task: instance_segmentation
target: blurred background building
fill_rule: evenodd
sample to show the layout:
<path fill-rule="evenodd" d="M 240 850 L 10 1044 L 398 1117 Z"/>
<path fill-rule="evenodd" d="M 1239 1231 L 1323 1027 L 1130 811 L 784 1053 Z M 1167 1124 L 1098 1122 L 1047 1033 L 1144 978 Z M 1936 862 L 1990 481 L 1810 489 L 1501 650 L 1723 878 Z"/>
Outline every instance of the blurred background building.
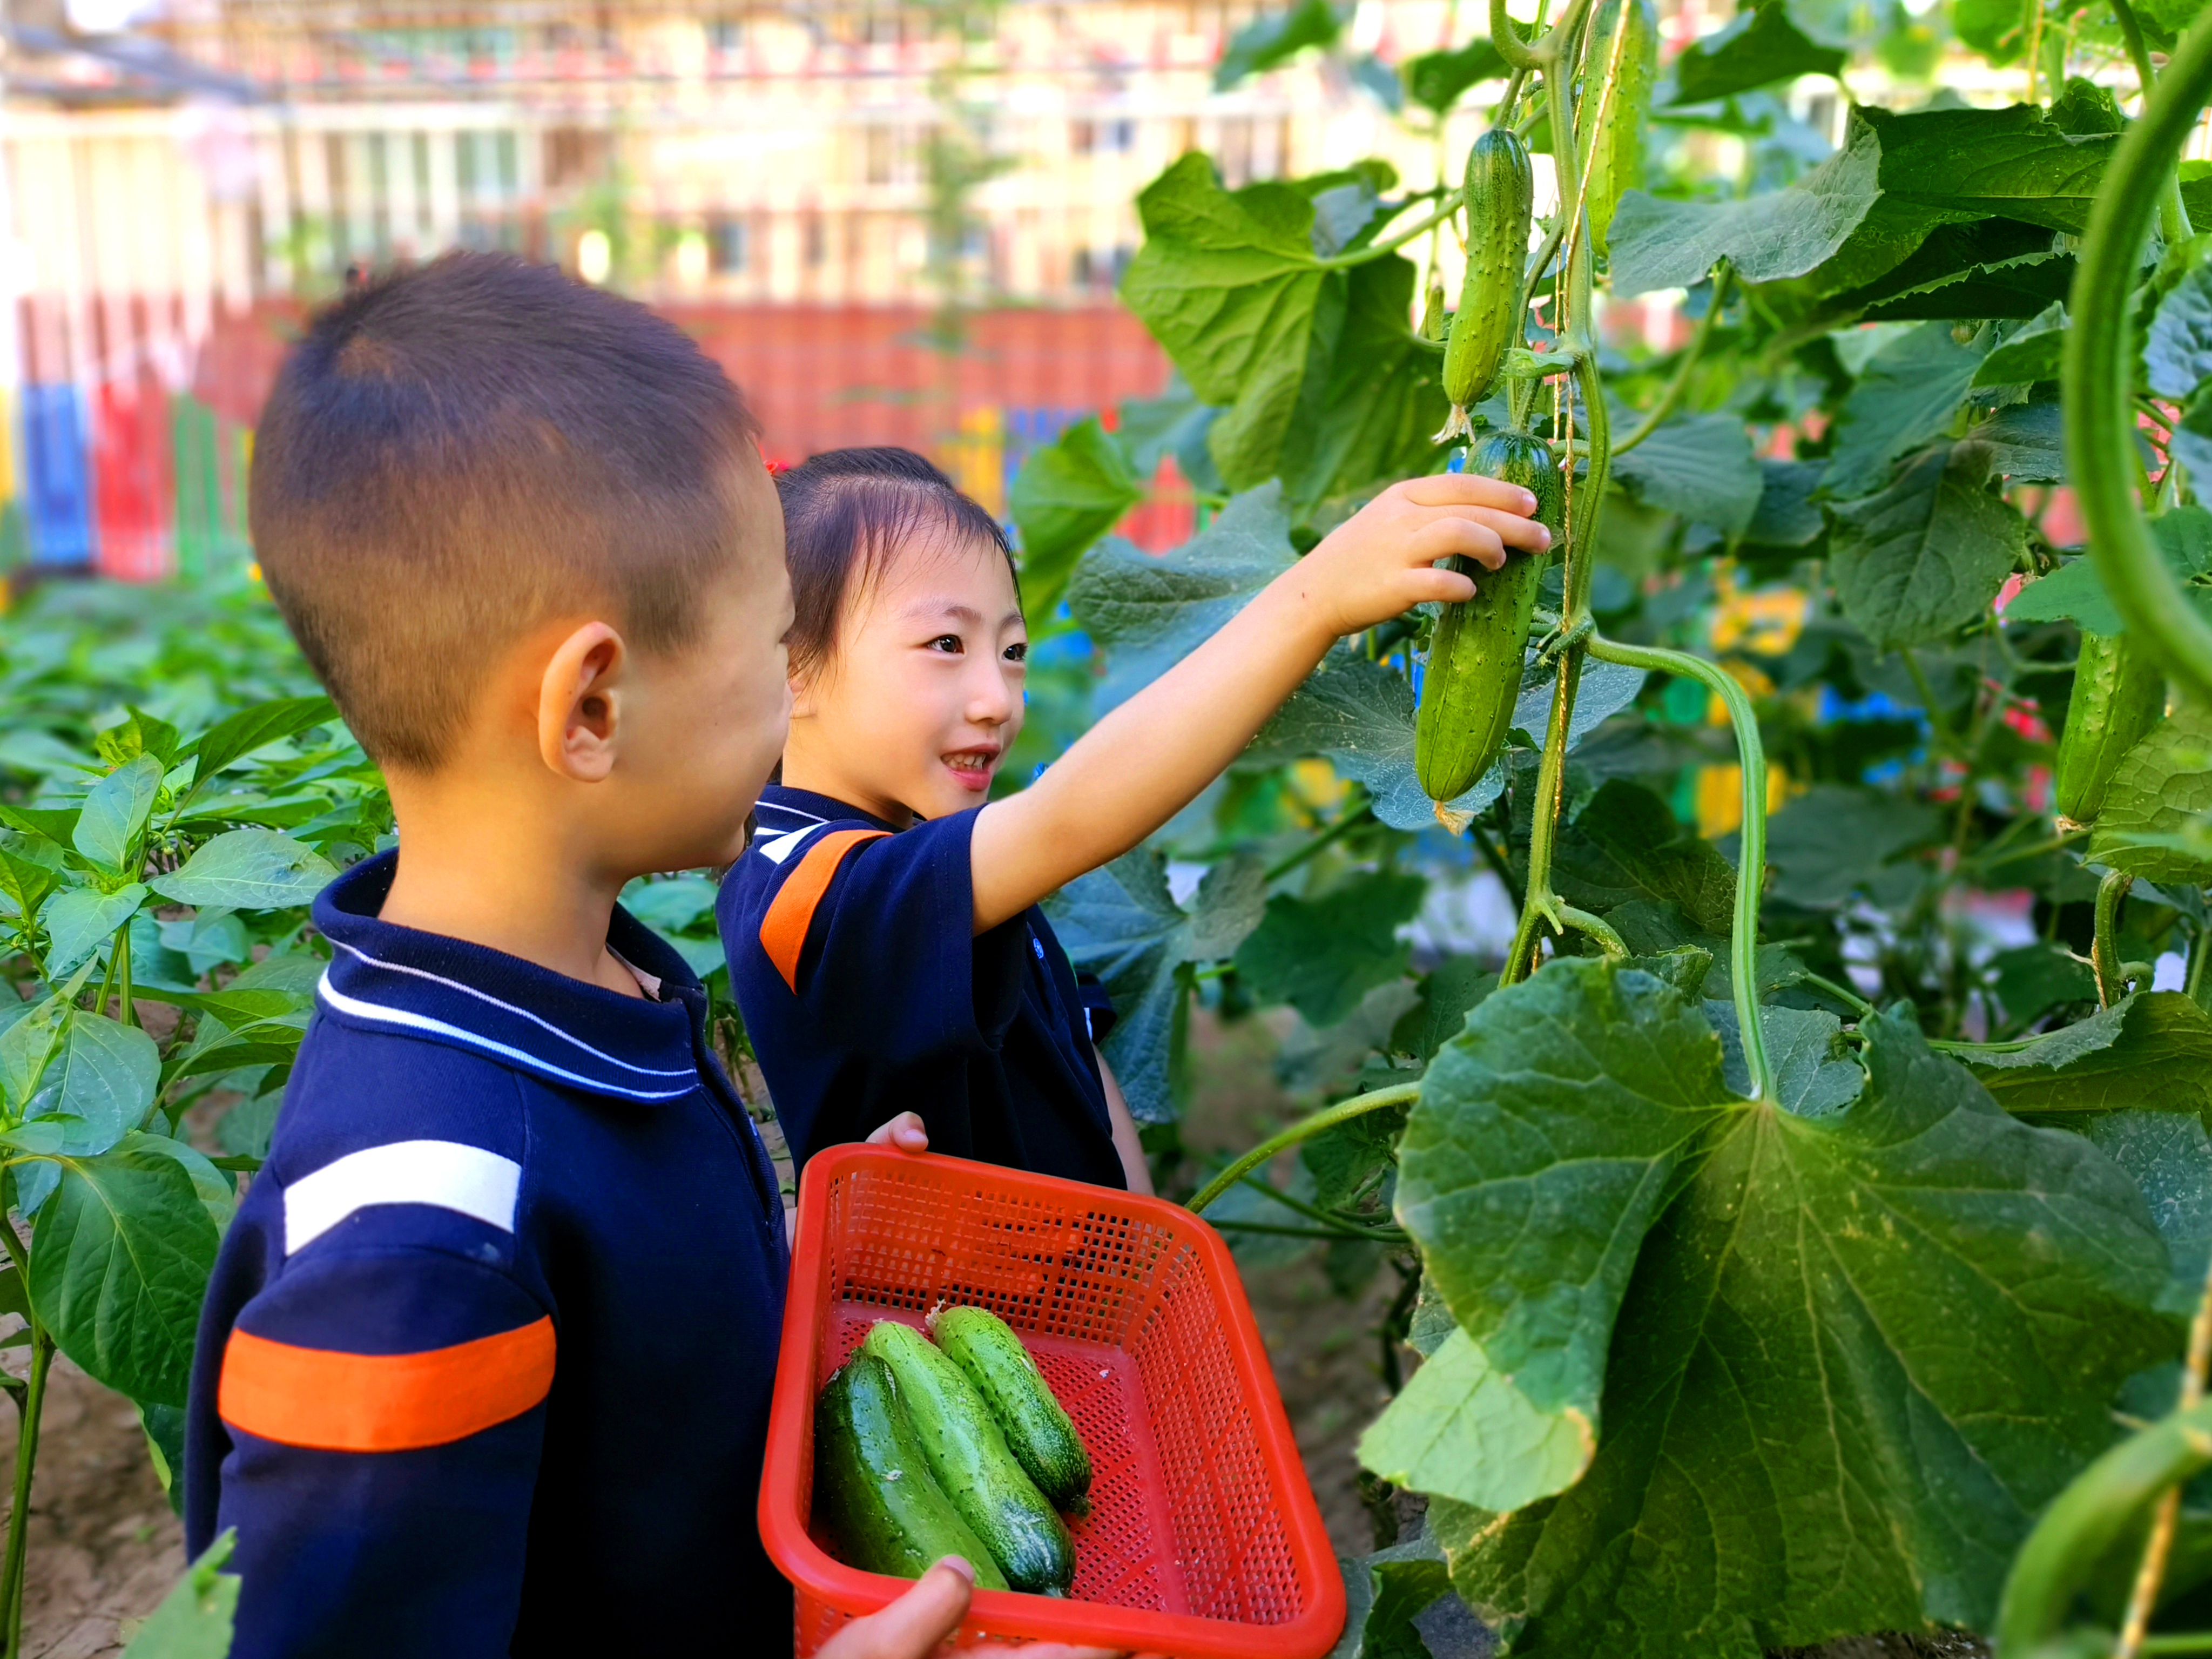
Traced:
<path fill-rule="evenodd" d="M 11 0 L 5 9 L 0 187 L 0 568 L 28 562 L 145 577 L 243 555 L 241 496 L 254 416 L 303 309 L 338 293 L 349 272 L 459 247 L 509 249 L 621 288 L 678 318 L 747 390 L 764 419 L 773 459 L 853 442 L 899 442 L 933 453 L 994 511 L 1024 453 L 1086 411 L 1162 389 L 1167 362 L 1111 294 L 1140 237 L 1133 198 L 1177 154 L 1204 149 L 1232 185 L 1385 155 L 1418 187 L 1474 133 L 1393 113 L 1386 64 L 1465 40 L 1483 26 L 1473 0 L 1361 0 L 1346 8 L 1350 52 L 1306 58 L 1216 92 L 1215 61 L 1258 5 L 1005 0 L 909 4 L 243 0 Z M 1168 476 L 1128 529 L 1143 544 L 1164 547 L 1188 531 L 1189 496 Z M 1663 9 L 1678 40 L 1717 24 L 1727 0 L 1687 0 Z"/>

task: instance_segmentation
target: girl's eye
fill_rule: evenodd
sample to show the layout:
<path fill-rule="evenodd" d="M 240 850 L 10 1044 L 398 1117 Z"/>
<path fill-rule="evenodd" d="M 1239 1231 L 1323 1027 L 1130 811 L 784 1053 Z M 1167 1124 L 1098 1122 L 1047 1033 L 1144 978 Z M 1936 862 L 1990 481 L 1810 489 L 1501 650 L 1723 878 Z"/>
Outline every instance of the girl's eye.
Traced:
<path fill-rule="evenodd" d="M 1015 663 L 1025 663 L 1028 647 L 1025 642 L 1018 642 L 1006 647 L 1003 654 L 1006 660 Z"/>
<path fill-rule="evenodd" d="M 961 654 L 964 648 L 963 642 L 957 635 L 947 634 L 937 637 L 929 642 L 928 648 L 952 654 Z"/>

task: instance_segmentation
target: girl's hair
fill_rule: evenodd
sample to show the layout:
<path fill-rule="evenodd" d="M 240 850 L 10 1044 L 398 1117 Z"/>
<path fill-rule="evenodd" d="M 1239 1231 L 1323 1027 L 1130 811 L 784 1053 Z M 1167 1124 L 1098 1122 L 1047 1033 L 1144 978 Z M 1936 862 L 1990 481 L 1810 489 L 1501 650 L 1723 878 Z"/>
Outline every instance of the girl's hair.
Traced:
<path fill-rule="evenodd" d="M 896 548 L 919 532 L 934 529 L 952 541 L 981 543 L 997 550 L 1015 574 L 1010 544 L 1000 523 L 926 458 L 903 447 L 851 447 L 819 453 L 775 477 L 783 511 L 787 560 L 793 588 L 795 620 L 787 638 L 792 673 L 802 677 L 815 671 L 830 655 L 843 603 L 854 581 L 874 579 Z"/>

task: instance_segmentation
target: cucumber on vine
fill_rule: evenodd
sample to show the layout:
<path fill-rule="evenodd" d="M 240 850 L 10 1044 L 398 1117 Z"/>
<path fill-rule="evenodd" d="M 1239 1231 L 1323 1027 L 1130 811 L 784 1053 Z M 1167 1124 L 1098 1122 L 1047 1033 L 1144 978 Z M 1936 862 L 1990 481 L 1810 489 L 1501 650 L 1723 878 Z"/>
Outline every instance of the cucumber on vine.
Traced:
<path fill-rule="evenodd" d="M 1533 169 L 1526 145 L 1510 128 L 1499 125 L 1480 135 L 1469 149 L 1465 168 L 1463 195 L 1468 226 L 1465 272 L 1458 308 L 1449 328 L 1442 382 L 1453 407 L 1446 426 L 1436 436 L 1439 443 L 1471 431 L 1468 411 L 1490 392 L 1509 348 L 1520 343 L 1524 331 L 1523 264 L 1528 257 L 1534 200 Z"/>
<path fill-rule="evenodd" d="M 2054 768 L 2055 806 L 2062 817 L 2081 825 L 2094 821 L 2124 757 L 2164 717 L 2166 676 L 2145 649 L 2125 634 L 2103 636 L 2084 632 L 2075 668 L 2074 684 Z"/>

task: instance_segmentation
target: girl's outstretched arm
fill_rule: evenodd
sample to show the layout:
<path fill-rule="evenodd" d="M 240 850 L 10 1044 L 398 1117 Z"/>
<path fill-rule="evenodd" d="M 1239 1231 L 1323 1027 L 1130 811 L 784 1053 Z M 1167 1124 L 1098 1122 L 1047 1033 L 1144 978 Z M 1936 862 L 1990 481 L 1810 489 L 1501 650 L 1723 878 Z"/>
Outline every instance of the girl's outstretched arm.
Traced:
<path fill-rule="evenodd" d="M 980 811 L 971 842 L 975 932 L 988 931 L 1075 878 L 1135 847 L 1190 801 L 1234 758 L 1339 638 L 1395 617 L 1422 601 L 1465 601 L 1474 590 L 1470 578 L 1434 565 L 1456 555 L 1497 570 L 1510 547 L 1538 553 L 1549 546 L 1549 531 L 1531 518 L 1535 498 L 1519 486 L 1470 475 L 1448 474 L 1407 480 L 1383 492 L 1269 585 L 1206 643 L 1100 721 L 1026 790 Z"/>

